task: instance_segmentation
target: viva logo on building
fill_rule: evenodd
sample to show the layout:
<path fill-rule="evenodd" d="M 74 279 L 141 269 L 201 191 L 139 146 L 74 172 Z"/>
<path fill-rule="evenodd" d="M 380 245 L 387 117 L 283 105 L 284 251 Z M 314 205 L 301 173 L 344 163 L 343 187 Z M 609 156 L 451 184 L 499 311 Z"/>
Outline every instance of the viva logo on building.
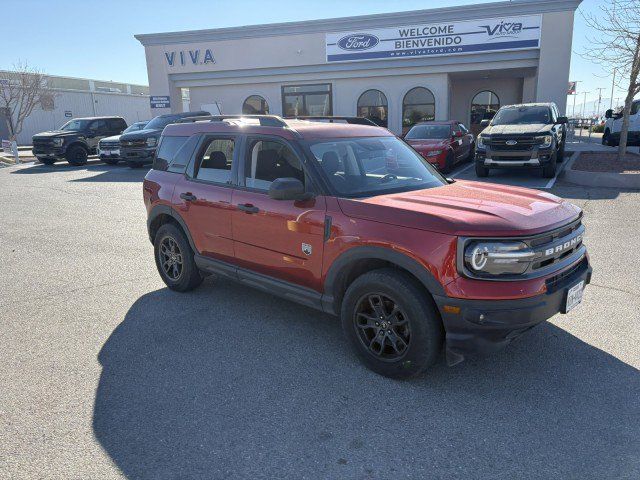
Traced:
<path fill-rule="evenodd" d="M 165 58 L 169 67 L 180 66 L 184 66 L 188 64 L 199 65 L 211 63 L 214 64 L 216 62 L 210 49 L 205 49 L 202 55 L 200 49 L 196 49 L 194 50 L 164 52 Z"/>

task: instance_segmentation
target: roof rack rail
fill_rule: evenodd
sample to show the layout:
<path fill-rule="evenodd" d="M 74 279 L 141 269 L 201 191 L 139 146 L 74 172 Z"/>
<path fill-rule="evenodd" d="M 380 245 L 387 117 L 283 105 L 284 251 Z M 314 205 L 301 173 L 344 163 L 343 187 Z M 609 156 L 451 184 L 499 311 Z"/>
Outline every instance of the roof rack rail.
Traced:
<path fill-rule="evenodd" d="M 288 127 L 287 123 L 280 117 L 275 115 L 246 115 L 236 114 L 234 115 L 218 115 L 186 117 L 178 120 L 176 123 L 192 123 L 198 121 L 203 121 L 220 122 L 233 119 L 258 119 L 260 126 L 281 127 Z"/>
<path fill-rule="evenodd" d="M 330 123 L 334 123 L 337 121 L 342 121 L 349 124 L 354 124 L 372 126 L 380 126 L 376 124 L 376 123 L 369 119 L 364 117 L 344 116 L 297 116 L 293 117 L 285 117 L 287 118 L 303 120 L 326 120 Z"/>

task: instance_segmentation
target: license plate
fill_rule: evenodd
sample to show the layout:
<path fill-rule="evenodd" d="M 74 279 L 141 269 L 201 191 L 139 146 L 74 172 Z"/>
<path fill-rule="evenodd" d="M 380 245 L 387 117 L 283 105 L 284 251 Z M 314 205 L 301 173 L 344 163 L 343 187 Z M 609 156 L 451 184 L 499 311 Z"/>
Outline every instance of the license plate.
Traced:
<path fill-rule="evenodd" d="M 565 310 L 567 313 L 577 306 L 581 303 L 583 297 L 584 285 L 584 281 L 580 281 L 579 283 L 568 289 Z"/>
<path fill-rule="evenodd" d="M 120 151 L 119 149 L 115 149 L 113 150 L 102 150 L 101 149 L 100 154 L 110 156 L 118 156 L 120 155 Z"/>

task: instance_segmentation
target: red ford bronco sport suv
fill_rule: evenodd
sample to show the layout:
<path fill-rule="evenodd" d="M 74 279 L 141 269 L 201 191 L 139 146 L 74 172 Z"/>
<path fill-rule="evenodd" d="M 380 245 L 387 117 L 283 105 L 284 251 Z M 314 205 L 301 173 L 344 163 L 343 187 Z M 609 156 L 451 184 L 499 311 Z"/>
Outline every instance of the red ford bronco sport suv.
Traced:
<path fill-rule="evenodd" d="M 585 285 L 590 281 L 591 269 L 583 240 L 582 210 L 550 193 L 494 184 L 447 180 L 404 142 L 384 128 L 354 124 L 282 119 L 275 116 L 215 116 L 204 120 L 189 119 L 165 127 L 153 166 L 144 180 L 144 200 L 148 213 L 148 230 L 159 274 L 169 288 L 183 292 L 197 287 L 208 273 L 231 279 L 340 317 L 344 332 L 359 358 L 372 370 L 391 377 L 408 377 L 421 373 L 436 361 L 444 346 L 449 365 L 462 361 L 468 354 L 494 351 L 520 334 L 560 312 L 565 313 L 580 303 Z"/>

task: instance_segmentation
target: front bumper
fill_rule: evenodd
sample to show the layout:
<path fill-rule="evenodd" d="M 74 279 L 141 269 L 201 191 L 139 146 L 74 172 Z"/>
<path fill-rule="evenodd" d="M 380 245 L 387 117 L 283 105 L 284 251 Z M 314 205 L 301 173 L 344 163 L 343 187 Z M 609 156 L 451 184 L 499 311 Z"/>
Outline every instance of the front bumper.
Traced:
<path fill-rule="evenodd" d="M 477 149 L 475 160 L 486 167 L 497 168 L 522 168 L 541 167 L 551 160 L 555 146 L 544 148 L 534 147 L 530 149 L 521 150 L 513 149 L 515 150 L 504 149 L 496 150 L 488 146 L 484 149 Z"/>
<path fill-rule="evenodd" d="M 39 146 L 33 146 L 32 151 L 33 155 L 37 157 L 50 158 L 63 158 L 65 154 L 66 150 L 65 146 L 56 147 L 52 146 L 45 146 L 47 147 Z"/>
<path fill-rule="evenodd" d="M 139 148 L 133 149 L 120 147 L 120 158 L 127 161 L 143 163 L 152 162 L 157 147 L 147 148 Z"/>
<path fill-rule="evenodd" d="M 433 295 L 440 312 L 446 332 L 446 345 L 447 361 L 449 365 L 454 365 L 462 361 L 470 354 L 486 354 L 494 352 L 504 347 L 512 340 L 521 334 L 558 313 L 564 313 L 566 298 L 568 289 L 581 281 L 585 281 L 585 286 L 590 283 L 592 269 L 589 264 L 588 257 L 584 257 L 580 262 L 546 280 L 547 292 L 537 296 L 514 300 L 470 300 Z"/>

